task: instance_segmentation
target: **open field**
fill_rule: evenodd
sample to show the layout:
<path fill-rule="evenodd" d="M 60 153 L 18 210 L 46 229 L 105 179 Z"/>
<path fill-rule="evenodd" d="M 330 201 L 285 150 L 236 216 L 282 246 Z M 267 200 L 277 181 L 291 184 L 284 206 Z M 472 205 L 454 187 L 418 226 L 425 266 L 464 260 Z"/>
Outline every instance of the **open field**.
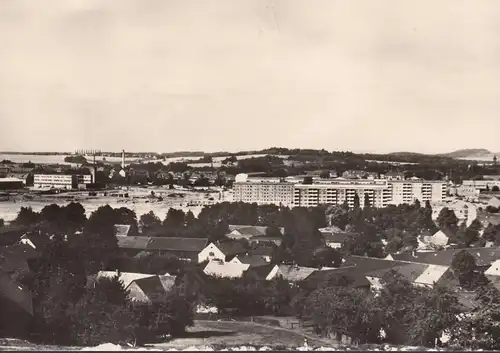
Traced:
<path fill-rule="evenodd" d="M 151 347 L 163 349 L 173 348 L 178 349 L 184 349 L 191 346 L 240 346 L 244 345 L 251 346 L 267 346 L 272 348 L 287 347 L 294 347 L 303 346 L 306 338 L 309 346 L 315 347 L 328 346 L 336 346 L 335 342 L 304 334 L 297 331 L 248 322 L 224 321 L 209 321 L 201 320 L 195 322 L 195 326 L 189 329 L 185 336 L 181 338 L 176 338 L 168 342 L 150 345 Z"/>
<path fill-rule="evenodd" d="M 145 188 L 130 188 L 127 190 L 107 190 L 107 196 L 104 196 L 104 192 L 100 191 L 97 196 L 89 196 L 88 192 L 76 191 L 53 195 L 36 195 L 33 193 L 27 193 L 10 196 L 8 200 L 0 201 L 0 217 L 9 222 L 15 219 L 21 207 L 31 207 L 35 211 L 40 211 L 43 207 L 54 203 L 62 206 L 70 202 L 78 202 L 82 204 L 85 209 L 88 216 L 99 207 L 107 204 L 114 208 L 125 207 L 135 211 L 138 218 L 143 214 L 153 211 L 160 219 L 164 219 L 167 213 L 170 208 L 182 209 L 186 212 L 190 209 L 196 217 L 204 206 L 218 202 L 225 201 L 230 201 L 232 198 L 231 193 L 227 192 L 219 193 L 219 189 L 213 188 L 208 191 L 202 191 L 198 192 L 181 190 L 171 190 L 165 187 L 149 187 Z M 129 194 L 129 198 L 119 197 L 120 194 L 124 194 L 125 192 Z M 150 196 L 152 191 L 155 193 L 155 197 Z M 162 201 L 158 201 L 158 197 L 163 197 Z"/>

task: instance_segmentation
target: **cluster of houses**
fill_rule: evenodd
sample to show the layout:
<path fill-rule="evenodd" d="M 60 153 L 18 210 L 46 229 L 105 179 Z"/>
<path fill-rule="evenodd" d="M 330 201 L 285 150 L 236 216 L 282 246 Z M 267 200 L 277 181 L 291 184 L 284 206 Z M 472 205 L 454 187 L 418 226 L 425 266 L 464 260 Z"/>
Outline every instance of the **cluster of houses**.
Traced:
<path fill-rule="evenodd" d="M 205 238 L 189 238 L 128 236 L 130 226 L 116 225 L 116 235 L 122 255 L 131 258 L 141 257 L 147 254 L 166 255 L 200 264 L 202 276 L 211 276 L 231 278 L 238 278 L 245 275 L 257 280 L 267 281 L 280 278 L 290 282 L 314 286 L 321 282 L 329 281 L 335 278 L 349 279 L 349 286 L 370 290 L 379 289 L 381 280 L 386 273 L 394 270 L 416 285 L 431 287 L 439 283 L 458 288 L 458 283 L 451 268 L 453 257 L 462 249 L 447 249 L 439 251 L 415 251 L 411 253 L 394 254 L 383 259 L 357 256 L 346 257 L 338 268 L 332 267 L 315 268 L 298 266 L 294 264 L 276 264 L 272 262 L 272 256 L 275 248 L 281 244 L 282 238 L 275 232 L 268 232 L 268 228 L 248 225 L 231 225 L 224 241 L 210 242 Z M 12 315 L 33 315 L 33 306 L 30 291 L 21 284 L 20 279 L 31 271 L 31 262 L 39 256 L 47 240 L 31 233 L 23 234 L 22 230 L 7 228 L 0 230 L 0 239 L 11 239 L 0 247 L 0 296 L 2 308 L 6 307 Z M 168 273 L 157 274 L 122 272 L 118 270 L 102 271 L 87 277 L 87 285 L 92 286 L 98 278 L 118 276 L 129 293 L 131 300 L 149 303 L 164 300 L 166 294 L 176 282 L 176 276 Z M 467 248 L 474 257 L 478 266 L 496 287 L 500 289 L 500 247 Z M 332 248 L 339 248 L 346 237 L 352 235 L 334 227 L 320 229 L 326 245 Z M 449 237 L 446 232 L 440 231 L 428 237 L 427 241 L 445 245 Z M 282 236 L 285 229 L 278 228 Z"/>

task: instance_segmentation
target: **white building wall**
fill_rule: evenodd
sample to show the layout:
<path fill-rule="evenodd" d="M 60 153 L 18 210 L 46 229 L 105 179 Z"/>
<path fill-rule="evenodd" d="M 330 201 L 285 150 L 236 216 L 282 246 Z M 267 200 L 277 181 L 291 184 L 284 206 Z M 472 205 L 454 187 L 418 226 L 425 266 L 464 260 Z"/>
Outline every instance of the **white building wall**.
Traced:
<path fill-rule="evenodd" d="M 263 204 L 280 204 L 292 207 L 314 207 L 321 204 L 340 205 L 347 201 L 349 207 L 353 207 L 355 195 L 358 195 L 361 208 L 365 202 L 365 196 L 369 199 L 371 205 L 375 207 L 384 207 L 390 204 L 398 205 L 405 203 L 412 204 L 418 199 L 421 203 L 429 202 L 442 202 L 446 197 L 446 182 L 415 180 L 396 181 L 380 180 L 344 180 L 335 179 L 328 181 L 315 181 L 311 184 L 293 183 L 273 183 L 247 180 L 243 182 L 234 183 L 234 201 Z"/>
<path fill-rule="evenodd" d="M 43 187 L 49 187 L 60 188 L 71 189 L 73 184 L 73 175 L 57 174 L 34 174 L 34 186 L 42 188 Z"/>

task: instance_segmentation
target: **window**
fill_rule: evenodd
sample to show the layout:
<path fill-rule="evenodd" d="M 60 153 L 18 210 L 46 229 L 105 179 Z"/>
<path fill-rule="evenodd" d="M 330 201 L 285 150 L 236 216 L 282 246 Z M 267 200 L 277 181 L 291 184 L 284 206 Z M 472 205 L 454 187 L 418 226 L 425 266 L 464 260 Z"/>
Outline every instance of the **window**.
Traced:
<path fill-rule="evenodd" d="M 213 256 L 211 257 L 215 256 L 214 252 L 209 252 L 209 256 Z"/>

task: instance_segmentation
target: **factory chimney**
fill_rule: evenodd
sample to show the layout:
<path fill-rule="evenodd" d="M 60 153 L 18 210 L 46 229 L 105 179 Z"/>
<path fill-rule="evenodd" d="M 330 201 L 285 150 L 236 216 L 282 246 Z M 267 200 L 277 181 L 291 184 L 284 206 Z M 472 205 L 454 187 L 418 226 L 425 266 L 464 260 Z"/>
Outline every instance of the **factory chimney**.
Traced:
<path fill-rule="evenodd" d="M 125 169 L 125 150 L 122 150 L 122 163 L 121 165 L 122 169 Z"/>

